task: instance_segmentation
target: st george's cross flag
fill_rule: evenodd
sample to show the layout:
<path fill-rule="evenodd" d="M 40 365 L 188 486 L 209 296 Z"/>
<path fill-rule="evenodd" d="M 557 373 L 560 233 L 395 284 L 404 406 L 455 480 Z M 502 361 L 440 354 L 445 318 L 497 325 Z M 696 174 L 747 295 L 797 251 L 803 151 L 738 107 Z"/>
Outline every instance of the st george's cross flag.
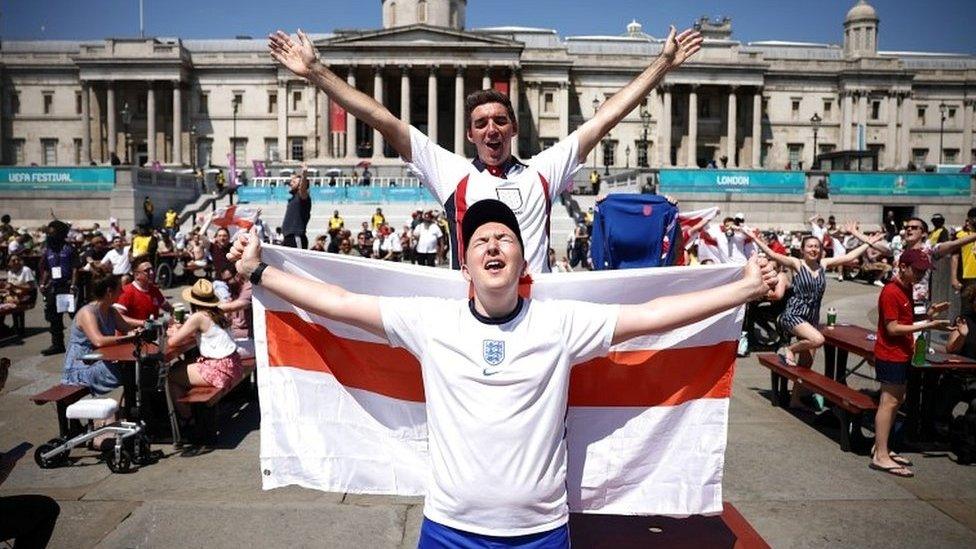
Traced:
<path fill-rule="evenodd" d="M 722 512 L 722 479 L 736 344 L 743 316 L 742 306 L 673 331 L 635 338 L 612 347 L 609 354 L 572 367 L 566 423 L 568 503 L 572 511 L 612 514 L 666 515 L 715 514 Z M 294 484 L 324 491 L 412 496 L 424 495 L 429 468 L 423 382 L 419 362 L 406 350 L 393 348 L 364 330 L 302 311 L 259 286 L 255 288 L 253 306 L 261 419 L 260 459 L 264 490 Z M 326 281 L 356 293 L 401 297 L 422 296 L 465 299 L 469 289 L 459 272 L 266 245 L 261 256 L 266 263 L 304 277 Z M 527 289 L 532 299 L 573 299 L 602 303 L 641 303 L 653 298 L 710 288 L 739 279 L 742 266 L 716 265 L 593 272 L 537 274 Z"/>

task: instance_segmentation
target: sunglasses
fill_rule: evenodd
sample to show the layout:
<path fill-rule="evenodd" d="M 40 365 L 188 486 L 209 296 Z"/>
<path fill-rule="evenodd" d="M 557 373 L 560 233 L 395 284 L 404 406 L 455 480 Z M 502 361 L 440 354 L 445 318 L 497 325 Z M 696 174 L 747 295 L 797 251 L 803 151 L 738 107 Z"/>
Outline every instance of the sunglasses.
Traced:
<path fill-rule="evenodd" d="M 918 225 L 905 225 L 905 229 L 908 230 L 918 230 L 920 231 L 925 229 L 922 226 Z"/>

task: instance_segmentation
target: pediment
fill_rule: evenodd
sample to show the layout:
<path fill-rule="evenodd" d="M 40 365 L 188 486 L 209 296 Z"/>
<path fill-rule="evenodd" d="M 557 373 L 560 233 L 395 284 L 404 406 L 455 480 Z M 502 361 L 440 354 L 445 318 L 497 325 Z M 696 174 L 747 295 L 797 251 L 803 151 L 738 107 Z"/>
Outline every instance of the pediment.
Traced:
<path fill-rule="evenodd" d="M 522 47 L 522 43 L 513 40 L 425 25 L 413 25 L 372 31 L 353 31 L 346 33 L 342 33 L 338 36 L 316 42 L 316 46 L 323 47 L 389 46 L 408 47 L 412 45 L 427 46 L 432 44 L 458 46 L 497 47 Z"/>

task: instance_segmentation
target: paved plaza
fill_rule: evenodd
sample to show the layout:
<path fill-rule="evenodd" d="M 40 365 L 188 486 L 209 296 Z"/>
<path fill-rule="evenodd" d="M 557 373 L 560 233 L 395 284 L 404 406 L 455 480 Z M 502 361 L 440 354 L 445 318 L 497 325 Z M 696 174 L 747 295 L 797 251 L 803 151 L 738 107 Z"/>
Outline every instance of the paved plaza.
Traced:
<path fill-rule="evenodd" d="M 266 492 L 260 490 L 258 408 L 255 403 L 226 406 L 221 420 L 224 430 L 215 449 L 177 453 L 168 445 L 154 446 L 167 454 L 163 460 L 130 475 L 114 475 L 91 454 L 67 468 L 40 470 L 31 459 L 35 447 L 58 433 L 53 406 L 35 407 L 27 398 L 58 382 L 62 356 L 44 358 L 37 353 L 49 342 L 42 326 L 41 308 L 27 316 L 31 334 L 23 344 L 0 348 L 0 355 L 12 358 L 11 377 L 0 396 L 0 451 L 29 448 L 0 487 L 0 495 L 35 493 L 50 495 L 60 503 L 61 513 L 51 547 L 354 547 L 358 548 L 415 547 L 422 514 L 422 500 L 320 492 L 294 487 Z M 726 496 L 772 547 L 976 547 L 976 466 L 960 466 L 946 452 L 907 453 L 915 463 L 916 479 L 901 479 L 868 470 L 868 457 L 840 452 L 834 429 L 815 425 L 813 416 L 772 407 L 768 398 L 769 372 L 752 357 L 739 360 L 733 393 L 724 486 Z M 841 321 L 873 327 L 878 288 L 852 282 L 829 282 L 824 307 L 836 306 Z M 870 386 L 873 382 L 859 378 L 856 383 Z M 86 456 L 80 448 L 73 455 Z"/>

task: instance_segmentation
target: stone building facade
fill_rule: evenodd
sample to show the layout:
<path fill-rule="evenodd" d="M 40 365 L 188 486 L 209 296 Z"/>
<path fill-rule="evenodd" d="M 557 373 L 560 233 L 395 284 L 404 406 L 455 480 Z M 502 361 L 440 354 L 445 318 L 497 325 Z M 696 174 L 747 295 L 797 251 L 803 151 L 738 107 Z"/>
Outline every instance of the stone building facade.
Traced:
<path fill-rule="evenodd" d="M 775 169 L 809 167 L 816 150 L 877 149 L 881 170 L 936 164 L 966 164 L 974 161 L 974 102 L 976 98 L 976 57 L 970 55 L 878 51 L 879 16 L 862 0 L 837 22 L 842 45 L 768 41 L 741 43 L 733 38 L 731 19 L 697 21 L 706 38 L 702 52 L 673 73 L 598 146 L 586 164 L 601 167 L 703 167 L 711 161 L 730 167 Z M 159 38 L 88 41 L 4 41 L 0 47 L 0 162 L 7 164 L 70 165 L 109 162 L 114 151 L 124 161 L 180 166 L 227 165 L 232 150 L 242 166 L 258 159 L 280 164 L 305 160 L 324 166 L 351 166 L 366 158 L 379 167 L 401 165 L 380 135 L 342 111 L 327 96 L 272 62 L 264 38 L 229 40 Z M 491 86 L 511 94 L 521 124 L 516 153 L 528 157 L 564 137 L 594 114 L 594 109 L 646 67 L 661 50 L 662 39 L 648 35 L 633 21 L 620 36 L 558 36 L 554 30 L 524 27 L 466 28 L 466 0 L 383 0 L 382 28 L 311 35 L 322 59 L 351 84 L 370 94 L 451 150 L 473 154 L 465 140 L 461 104 L 467 92 Z"/>

